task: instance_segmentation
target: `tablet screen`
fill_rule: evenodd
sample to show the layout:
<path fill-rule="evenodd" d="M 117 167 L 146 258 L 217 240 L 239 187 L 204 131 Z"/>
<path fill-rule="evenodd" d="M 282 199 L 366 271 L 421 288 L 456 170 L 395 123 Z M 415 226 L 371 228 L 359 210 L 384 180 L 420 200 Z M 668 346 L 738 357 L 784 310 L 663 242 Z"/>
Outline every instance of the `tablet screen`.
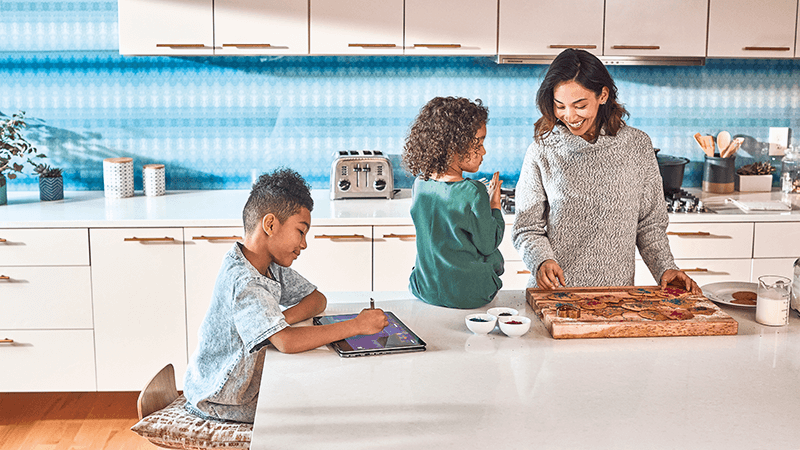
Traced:
<path fill-rule="evenodd" d="M 390 312 L 385 312 L 389 323 L 381 332 L 371 335 L 357 335 L 343 340 L 353 351 L 366 350 L 373 350 L 410 347 L 420 345 L 424 345 L 424 342 L 412 332 Z M 317 323 L 324 325 L 343 321 L 355 318 L 358 314 L 342 314 L 344 315 L 323 316 L 318 319 Z M 341 346 L 343 350 L 348 350 L 345 346 Z"/>

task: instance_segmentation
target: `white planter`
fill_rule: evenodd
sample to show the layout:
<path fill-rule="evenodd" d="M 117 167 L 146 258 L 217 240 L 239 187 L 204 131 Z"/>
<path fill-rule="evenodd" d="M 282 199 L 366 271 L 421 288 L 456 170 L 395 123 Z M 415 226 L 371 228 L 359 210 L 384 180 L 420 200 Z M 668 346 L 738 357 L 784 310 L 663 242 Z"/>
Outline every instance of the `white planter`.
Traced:
<path fill-rule="evenodd" d="M 742 175 L 736 174 L 735 179 L 735 190 L 742 192 L 771 192 L 773 176 L 771 174 L 767 175 Z"/>

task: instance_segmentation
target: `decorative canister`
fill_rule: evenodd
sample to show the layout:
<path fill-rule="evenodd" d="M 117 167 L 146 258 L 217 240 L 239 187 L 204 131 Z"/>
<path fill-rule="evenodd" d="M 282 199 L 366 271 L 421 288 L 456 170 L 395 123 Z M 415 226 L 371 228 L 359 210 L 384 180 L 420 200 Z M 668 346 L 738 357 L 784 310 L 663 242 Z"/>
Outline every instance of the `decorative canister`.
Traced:
<path fill-rule="evenodd" d="M 702 190 L 706 192 L 719 193 L 730 193 L 734 191 L 735 179 L 734 180 L 735 170 L 735 156 L 727 157 L 713 157 L 705 156 L 702 186 Z"/>
<path fill-rule="evenodd" d="M 145 196 L 160 196 L 165 194 L 165 166 L 162 164 L 148 164 L 143 166 L 143 188 Z"/>
<path fill-rule="evenodd" d="M 134 193 L 133 168 L 133 159 L 128 157 L 121 157 L 117 158 L 108 158 L 103 160 L 104 185 L 105 197 L 112 198 L 121 198 L 132 197 Z"/>

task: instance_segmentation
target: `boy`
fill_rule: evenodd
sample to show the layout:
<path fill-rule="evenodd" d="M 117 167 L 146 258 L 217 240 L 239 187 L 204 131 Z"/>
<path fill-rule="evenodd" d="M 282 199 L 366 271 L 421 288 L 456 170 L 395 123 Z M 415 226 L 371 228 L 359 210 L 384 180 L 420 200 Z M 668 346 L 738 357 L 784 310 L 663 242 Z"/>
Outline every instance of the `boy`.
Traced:
<path fill-rule="evenodd" d="M 243 243 L 236 243 L 224 258 L 215 286 L 211 304 L 200 328 L 198 348 L 190 360 L 185 377 L 184 389 L 188 411 L 207 419 L 218 419 L 253 423 L 256 408 L 266 345 L 270 344 L 283 353 L 302 352 L 355 335 L 379 333 L 389 322 L 380 309 L 364 309 L 355 319 L 330 325 L 297 327 L 289 326 L 320 314 L 326 309 L 326 297 L 313 285 L 289 267 L 306 246 L 306 235 L 310 227 L 313 204 L 308 185 L 297 173 L 289 169 L 280 169 L 271 174 L 263 174 L 254 184 L 243 211 L 245 235 Z M 287 307 L 282 313 L 280 306 Z"/>

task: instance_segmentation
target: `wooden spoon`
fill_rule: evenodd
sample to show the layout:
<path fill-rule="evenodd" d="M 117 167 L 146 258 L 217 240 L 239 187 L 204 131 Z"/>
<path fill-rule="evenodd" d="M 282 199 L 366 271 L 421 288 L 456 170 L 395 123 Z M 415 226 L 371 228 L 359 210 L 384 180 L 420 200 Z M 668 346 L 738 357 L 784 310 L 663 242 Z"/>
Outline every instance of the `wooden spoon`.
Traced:
<path fill-rule="evenodd" d="M 718 145 L 720 155 L 723 156 L 726 152 L 728 148 L 731 143 L 731 136 L 729 132 L 725 131 L 721 131 L 717 136 L 717 147 Z"/>

